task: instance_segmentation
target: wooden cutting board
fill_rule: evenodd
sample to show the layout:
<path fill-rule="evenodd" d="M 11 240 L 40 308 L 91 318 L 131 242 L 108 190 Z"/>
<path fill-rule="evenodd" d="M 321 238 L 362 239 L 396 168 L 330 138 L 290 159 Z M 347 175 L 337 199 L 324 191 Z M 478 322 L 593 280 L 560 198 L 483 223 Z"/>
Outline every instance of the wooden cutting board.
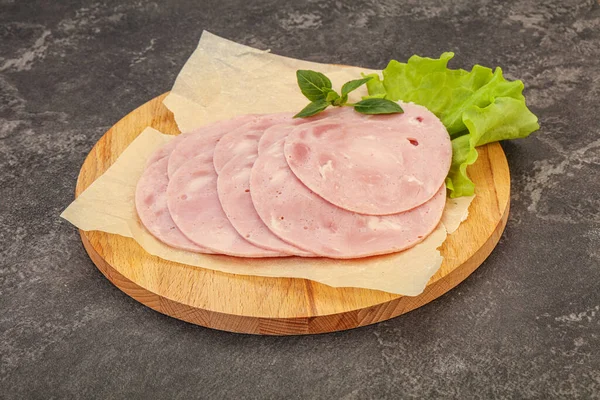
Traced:
<path fill-rule="evenodd" d="M 444 261 L 439 271 L 432 277 L 423 293 L 415 297 L 401 296 L 373 290 L 350 288 L 335 288 L 304 279 L 272 278 L 228 274 L 171 262 L 149 255 L 133 239 L 97 231 L 80 232 L 83 244 L 91 259 L 103 274 L 120 289 L 146 306 L 170 316 L 206 327 L 235 332 L 272 335 L 311 334 L 343 330 L 371 324 L 392 318 L 424 305 L 440 296 L 457 285 L 479 267 L 496 245 L 505 227 L 509 210 L 510 177 L 507 161 L 500 145 L 496 143 L 478 148 L 479 158 L 469 170 L 469 175 L 477 185 L 476 197 L 471 205 L 468 219 L 446 240 L 441 249 Z M 114 162 L 125 148 L 148 126 L 168 134 L 179 134 L 172 113 L 161 104 L 165 94 L 139 107 L 114 125 L 96 144 L 87 157 L 81 169 L 76 188 L 76 197 L 80 194 Z"/>

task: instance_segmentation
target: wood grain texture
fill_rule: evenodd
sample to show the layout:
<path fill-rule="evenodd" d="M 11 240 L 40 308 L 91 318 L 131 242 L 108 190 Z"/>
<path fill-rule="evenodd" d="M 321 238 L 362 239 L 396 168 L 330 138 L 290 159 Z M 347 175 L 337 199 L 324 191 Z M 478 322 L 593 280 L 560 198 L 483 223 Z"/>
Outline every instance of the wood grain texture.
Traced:
<path fill-rule="evenodd" d="M 432 277 L 423 293 L 415 297 L 401 296 L 373 290 L 350 288 L 334 288 L 305 279 L 255 277 L 223 273 L 166 261 L 148 254 L 132 239 L 97 231 L 80 232 L 84 247 L 99 270 L 115 285 L 130 296 L 152 309 L 179 319 L 210 328 L 243 333 L 277 335 L 324 333 L 364 326 L 392 318 L 424 305 L 450 290 L 472 273 L 494 249 L 505 227 L 509 210 L 510 179 L 508 166 L 501 145 L 494 143 L 479 148 L 479 159 L 468 171 L 477 186 L 476 197 L 471 205 L 469 218 L 450 236 L 441 248 L 444 261 L 439 271 Z M 76 188 L 76 197 L 80 194 L 114 162 L 125 148 L 148 126 L 169 134 L 179 134 L 172 115 L 162 104 L 164 94 L 139 107 L 113 126 L 97 143 L 87 157 L 81 169 Z"/>

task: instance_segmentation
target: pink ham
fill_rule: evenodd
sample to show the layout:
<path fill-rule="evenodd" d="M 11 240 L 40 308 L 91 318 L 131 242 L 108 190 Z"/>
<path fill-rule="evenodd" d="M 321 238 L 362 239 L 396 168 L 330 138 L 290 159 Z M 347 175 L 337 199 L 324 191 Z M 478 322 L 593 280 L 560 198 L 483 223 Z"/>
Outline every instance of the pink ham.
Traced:
<path fill-rule="evenodd" d="M 301 125 L 286 137 L 284 150 L 287 163 L 297 178 L 316 194 L 339 207 L 362 214 L 389 215 L 412 209 L 424 203 L 438 193 L 449 171 L 452 153 L 449 135 L 440 120 L 424 107 L 412 104 L 403 104 L 404 113 L 385 116 L 362 116 L 357 113 L 348 115 L 342 120 L 327 119 L 317 123 Z"/>
<path fill-rule="evenodd" d="M 167 170 L 168 152 L 149 164 L 137 184 L 135 196 L 135 204 L 140 219 L 142 223 L 151 234 L 164 243 L 170 246 L 188 251 L 206 253 L 212 253 L 207 249 L 197 245 L 187 239 L 176 226 L 167 208 L 167 198 L 166 194 L 168 182 Z M 170 144 L 175 140 L 173 140 L 159 150 L 164 152 L 171 148 Z"/>
<path fill-rule="evenodd" d="M 253 154 L 241 154 L 228 162 L 222 169 L 218 176 L 217 186 L 219 198 L 223 209 L 227 217 L 238 233 L 248 241 L 258 246 L 275 251 L 292 255 L 308 256 L 315 255 L 288 244 L 280 239 L 270 231 L 260 218 L 255 210 L 249 190 L 250 180 L 250 173 L 256 157 L 256 148 Z"/>
<path fill-rule="evenodd" d="M 293 113 L 277 113 L 273 114 L 256 115 L 252 120 L 244 124 L 224 135 L 215 147 L 213 161 L 216 170 L 218 174 L 227 162 L 239 154 L 245 153 L 249 150 L 253 151 L 256 150 L 257 143 L 264 130 L 274 125 L 284 123 L 291 123 L 298 120 L 293 119 Z"/>
<path fill-rule="evenodd" d="M 217 176 L 210 156 L 213 149 L 206 145 L 203 153 L 199 154 L 178 168 L 170 180 L 167 190 L 167 204 L 174 222 L 187 238 L 200 246 L 208 248 L 217 253 L 243 257 L 276 257 L 284 254 L 255 246 L 239 235 L 229 221 L 221 206 L 217 192 Z"/>
<path fill-rule="evenodd" d="M 433 198 L 422 205 L 406 212 L 385 216 L 375 216 L 358 214 L 335 206 L 312 192 L 296 178 L 288 166 L 283 153 L 284 139 L 263 150 L 251 170 L 250 189 L 254 206 L 260 217 L 270 230 L 286 242 L 321 256 L 335 258 L 355 258 L 395 252 L 410 248 L 421 241 L 434 230 L 441 218 L 445 203 L 445 187 L 442 183 Z"/>
<path fill-rule="evenodd" d="M 228 120 L 220 121 L 204 126 L 186 134 L 183 138 L 179 140 L 173 151 L 170 155 L 168 165 L 168 173 L 170 179 L 177 170 L 177 169 L 190 159 L 200 154 L 209 156 L 212 161 L 212 159 L 215 146 L 222 136 L 256 118 L 256 115 L 244 115 Z M 205 149 L 209 149 L 208 153 Z"/>

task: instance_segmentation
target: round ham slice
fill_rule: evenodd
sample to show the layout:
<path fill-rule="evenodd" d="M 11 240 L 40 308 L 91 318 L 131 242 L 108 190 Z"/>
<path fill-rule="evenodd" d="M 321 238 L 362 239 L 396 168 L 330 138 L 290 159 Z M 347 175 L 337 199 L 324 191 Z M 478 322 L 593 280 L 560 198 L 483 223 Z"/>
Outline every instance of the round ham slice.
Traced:
<path fill-rule="evenodd" d="M 333 258 L 355 258 L 397 252 L 411 247 L 420 242 L 434 230 L 441 218 L 445 203 L 445 185 L 439 187 L 433 198 L 422 205 L 406 212 L 384 216 L 376 216 L 359 214 L 337 207 L 314 193 L 298 180 L 289 168 L 283 152 L 284 139 L 263 150 L 255 162 L 251 172 L 250 191 L 254 206 L 260 217 L 272 232 L 288 243 L 321 256 Z"/>
<path fill-rule="evenodd" d="M 192 242 L 177 228 L 168 210 L 166 193 L 169 180 L 167 174 L 168 153 L 159 157 L 149 164 L 137 184 L 135 195 L 135 203 L 139 218 L 148 231 L 159 240 L 170 246 L 188 251 L 204 253 L 212 253 L 211 251 Z M 158 151 L 172 149 L 170 145 L 174 139 Z"/>
<path fill-rule="evenodd" d="M 226 134 L 220 139 L 215 148 L 213 159 L 215 169 L 218 174 L 227 162 L 239 154 L 245 153 L 249 150 L 253 151 L 256 150 L 257 143 L 265 129 L 277 124 L 286 123 L 291 123 L 299 120 L 293 120 L 293 113 L 275 113 L 271 114 L 257 115 L 250 121 Z"/>
<path fill-rule="evenodd" d="M 240 236 L 229 221 L 222 208 L 217 192 L 217 176 L 212 161 L 210 148 L 206 146 L 204 154 L 200 154 L 179 167 L 170 180 L 167 190 L 167 203 L 169 211 L 176 225 L 188 239 L 197 244 L 218 253 L 242 257 L 276 257 L 284 254 L 259 247 L 252 244 Z"/>
<path fill-rule="evenodd" d="M 403 104 L 404 113 L 381 116 L 361 116 L 357 112 L 347 118 L 300 125 L 286 137 L 284 150 L 287 163 L 297 178 L 315 193 L 338 207 L 359 213 L 374 215 L 389 215 L 409 210 L 422 204 L 438 193 L 450 168 L 452 153 L 450 138 L 444 126 L 438 118 L 424 107 L 413 104 Z"/>
<path fill-rule="evenodd" d="M 212 160 L 214 148 L 217 143 L 224 135 L 238 128 L 257 117 L 254 115 L 244 115 L 228 120 L 220 121 L 201 127 L 184 135 L 177 143 L 169 157 L 168 168 L 168 175 L 170 179 L 177 170 L 180 167 L 190 159 L 199 155 L 206 155 Z"/>
<path fill-rule="evenodd" d="M 227 217 L 238 233 L 248 241 L 258 246 L 275 251 L 292 255 L 307 256 L 314 256 L 314 254 L 304 251 L 283 241 L 271 232 L 260 218 L 255 210 L 250 193 L 250 173 L 256 157 L 256 145 L 253 154 L 241 154 L 228 162 L 222 169 L 218 176 L 217 185 L 219 198 L 223 209 Z"/>

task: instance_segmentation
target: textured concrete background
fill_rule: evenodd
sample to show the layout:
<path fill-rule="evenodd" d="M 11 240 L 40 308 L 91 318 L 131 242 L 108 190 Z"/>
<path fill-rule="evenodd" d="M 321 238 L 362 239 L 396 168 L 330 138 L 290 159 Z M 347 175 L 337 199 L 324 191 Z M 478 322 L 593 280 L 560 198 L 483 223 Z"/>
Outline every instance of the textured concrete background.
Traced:
<path fill-rule="evenodd" d="M 375 398 L 600 398 L 600 110 L 600 6 L 594 1 L 375 1 L 183 1 L 0 1 L 0 398 Z M 293 57 L 382 68 L 391 57 L 404 60 L 413 53 L 435 56 L 448 49 L 458 53 L 452 66 L 469 68 L 475 63 L 503 67 L 508 76 L 524 79 L 531 109 L 540 117 L 542 129 L 529 138 L 504 144 L 512 172 L 512 207 L 507 229 L 495 252 L 465 283 L 436 301 L 412 313 L 374 326 L 322 336 L 281 338 L 244 336 L 205 329 L 165 317 L 135 302 L 110 284 L 87 258 L 75 229 L 57 216 L 72 199 L 78 169 L 95 141 L 124 114 L 169 89 L 204 28 L 235 41 Z"/>

